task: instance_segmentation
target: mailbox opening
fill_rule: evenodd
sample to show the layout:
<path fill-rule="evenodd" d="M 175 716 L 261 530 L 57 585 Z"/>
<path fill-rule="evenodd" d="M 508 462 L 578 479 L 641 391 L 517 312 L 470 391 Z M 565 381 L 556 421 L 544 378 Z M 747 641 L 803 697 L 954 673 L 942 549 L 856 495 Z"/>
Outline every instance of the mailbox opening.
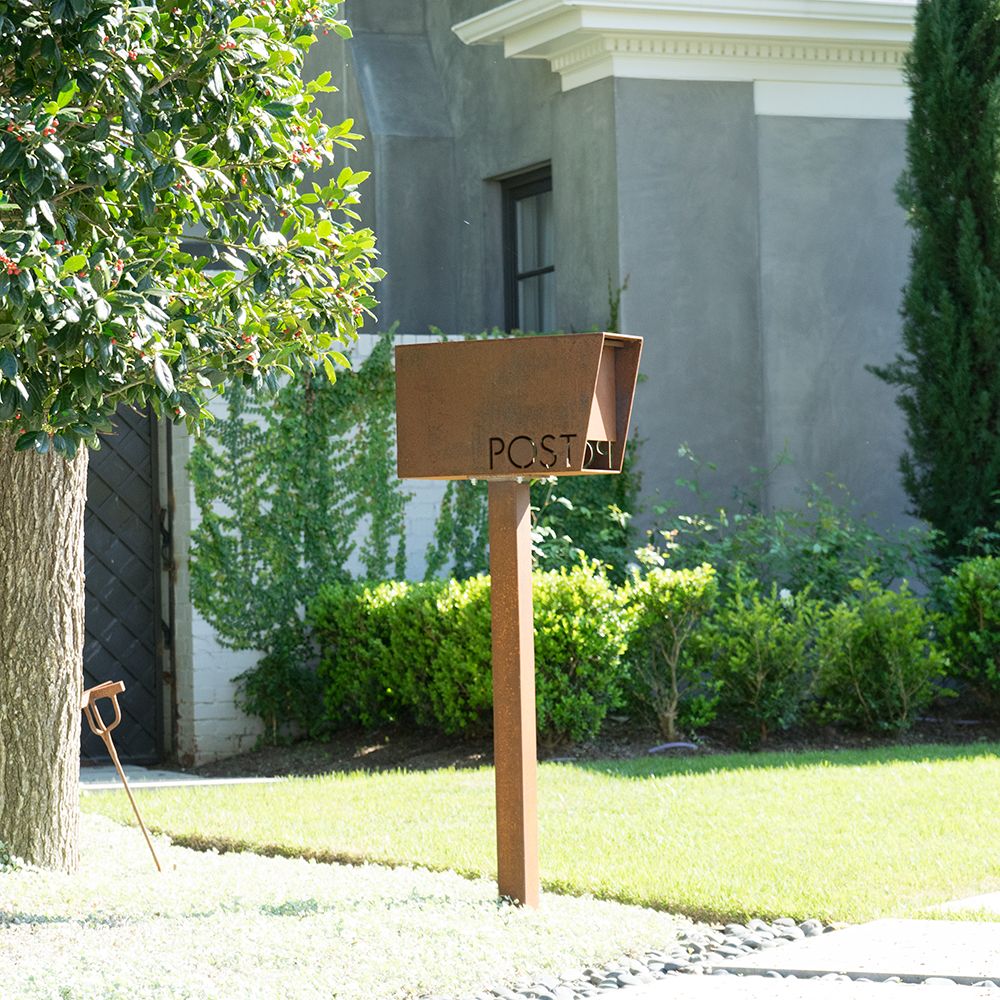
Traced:
<path fill-rule="evenodd" d="M 612 464 L 612 459 L 615 442 L 596 439 L 586 441 L 583 471 L 592 472 L 607 472 L 616 471 Z"/>

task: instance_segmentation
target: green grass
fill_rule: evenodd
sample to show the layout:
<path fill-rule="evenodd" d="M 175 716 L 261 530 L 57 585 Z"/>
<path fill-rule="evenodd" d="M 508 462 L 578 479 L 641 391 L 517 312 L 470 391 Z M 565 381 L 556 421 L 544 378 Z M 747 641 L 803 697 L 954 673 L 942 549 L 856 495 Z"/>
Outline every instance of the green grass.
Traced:
<path fill-rule="evenodd" d="M 787 916 L 853 922 L 884 916 L 928 915 L 927 908 L 946 900 L 1000 889 L 1000 746 L 929 746 L 828 753 L 776 754 L 543 765 L 538 769 L 542 884 L 549 890 L 602 897 L 707 919 Z M 339 860 L 407 863 L 489 876 L 495 873 L 494 822 L 492 770 L 342 774 L 257 785 L 152 790 L 138 796 L 146 823 L 183 843 Z M 98 792 L 84 797 L 84 808 L 125 822 L 131 817 L 124 795 Z"/>
<path fill-rule="evenodd" d="M 472 996 L 486 988 L 536 982 L 543 975 L 577 974 L 586 966 L 620 961 L 623 955 L 673 947 L 684 925 L 668 914 L 592 899 L 554 896 L 538 911 L 498 904 L 493 883 L 419 869 L 314 864 L 303 860 L 191 851 L 160 840 L 156 847 L 164 872 L 155 871 L 142 836 L 99 815 L 85 815 L 81 824 L 81 868 L 74 875 L 28 868 L 0 871 L 0 995 L 6 1000 L 382 1000 Z"/>

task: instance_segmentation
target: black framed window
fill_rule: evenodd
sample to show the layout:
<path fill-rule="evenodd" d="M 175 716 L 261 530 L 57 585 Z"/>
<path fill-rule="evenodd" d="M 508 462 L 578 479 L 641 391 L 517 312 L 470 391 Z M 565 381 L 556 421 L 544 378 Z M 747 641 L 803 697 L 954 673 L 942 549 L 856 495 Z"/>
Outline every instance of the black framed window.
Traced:
<path fill-rule="evenodd" d="M 543 167 L 502 182 L 505 298 L 505 319 L 507 328 L 536 332 L 555 329 L 554 223 L 551 168 Z"/>

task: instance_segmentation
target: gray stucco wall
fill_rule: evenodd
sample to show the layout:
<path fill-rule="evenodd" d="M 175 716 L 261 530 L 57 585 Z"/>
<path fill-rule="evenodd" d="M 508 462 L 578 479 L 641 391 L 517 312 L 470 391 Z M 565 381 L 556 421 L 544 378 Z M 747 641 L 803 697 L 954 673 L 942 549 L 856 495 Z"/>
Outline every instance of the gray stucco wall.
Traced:
<path fill-rule="evenodd" d="M 713 502 L 729 502 L 732 486 L 761 461 L 763 441 L 760 338 L 758 321 L 756 127 L 750 85 L 623 80 L 616 81 L 617 170 L 621 272 L 630 280 L 622 302 L 622 331 L 646 337 L 642 367 L 646 380 L 637 394 L 636 416 L 646 491 L 676 497 L 675 478 L 692 474 L 690 463 L 678 456 L 678 447 L 686 442 L 700 459 L 717 464 L 719 473 L 703 481 Z"/>
<path fill-rule="evenodd" d="M 372 199 L 383 264 L 390 273 L 379 289 L 381 323 L 400 322 L 403 331 L 420 333 L 433 324 L 450 333 L 476 331 L 503 324 L 503 305 L 499 177 L 551 160 L 553 148 L 554 116 L 559 96 L 559 81 L 545 63 L 507 61 L 498 47 L 465 47 L 451 30 L 451 25 L 491 6 L 484 0 L 439 0 L 425 5 L 416 0 L 366 0 L 347 12 L 356 38 L 348 45 L 369 122 L 376 183 L 366 195 Z"/>
<path fill-rule="evenodd" d="M 823 480 L 829 473 L 848 486 L 862 512 L 875 512 L 883 522 L 899 520 L 907 505 L 896 467 L 904 444 L 903 420 L 891 388 L 866 371 L 864 365 L 888 361 L 898 351 L 900 291 L 907 277 L 909 238 L 903 213 L 894 196 L 894 186 L 904 166 L 905 123 L 898 122 L 761 117 L 758 122 L 760 197 L 760 262 L 767 458 L 771 460 L 785 448 L 793 461 L 772 476 L 772 503 L 792 506 L 805 483 Z"/>
<path fill-rule="evenodd" d="M 365 221 L 375 225 L 388 277 L 380 289 L 382 324 L 398 320 L 404 332 L 423 333 L 431 323 L 450 333 L 482 330 L 503 323 L 500 178 L 551 161 L 555 205 L 557 325 L 566 330 L 594 329 L 608 322 L 608 287 L 629 283 L 622 299 L 622 331 L 647 337 L 636 415 L 646 493 L 692 505 L 692 497 L 674 484 L 693 470 L 676 452 L 682 442 L 719 470 L 702 478 L 711 503 L 730 503 L 735 486 L 746 486 L 785 449 L 794 463 L 773 473 L 765 502 L 796 504 L 802 484 L 832 475 L 884 522 L 903 521 L 906 504 L 895 467 L 903 444 L 902 422 L 889 389 L 865 371 L 865 364 L 890 359 L 897 345 L 899 290 L 905 280 L 908 238 L 892 189 L 903 164 L 904 124 L 896 122 L 756 117 L 752 84 L 607 79 L 565 93 L 545 61 L 505 59 L 500 46 L 465 46 L 450 26 L 496 5 L 490 0 L 366 0 L 348 12 L 356 37 L 347 47 L 325 38 L 320 56 L 347 70 L 342 106 L 370 136 L 353 163 L 376 172 L 366 191 Z"/>
<path fill-rule="evenodd" d="M 580 331 L 607 327 L 610 310 L 609 296 L 621 286 L 620 256 L 622 247 L 619 221 L 621 214 L 618 167 L 615 83 L 609 79 L 562 94 L 555 104 L 552 164 L 555 213 L 557 318 L 561 329 Z"/>
<path fill-rule="evenodd" d="M 328 70 L 332 75 L 331 83 L 339 89 L 334 93 L 322 93 L 315 95 L 316 103 L 327 123 L 338 123 L 346 119 L 354 119 L 354 131 L 370 137 L 373 132 L 366 111 L 366 106 L 355 75 L 355 51 L 352 44 L 332 34 L 323 38 L 309 53 L 304 73 L 305 79 L 311 79 Z M 355 170 L 372 171 L 374 166 L 374 145 L 368 140 L 357 143 L 354 150 L 340 146 L 335 171 L 346 165 Z M 365 225 L 375 227 L 374 182 L 369 180 L 363 189 L 364 199 L 361 212 Z"/>

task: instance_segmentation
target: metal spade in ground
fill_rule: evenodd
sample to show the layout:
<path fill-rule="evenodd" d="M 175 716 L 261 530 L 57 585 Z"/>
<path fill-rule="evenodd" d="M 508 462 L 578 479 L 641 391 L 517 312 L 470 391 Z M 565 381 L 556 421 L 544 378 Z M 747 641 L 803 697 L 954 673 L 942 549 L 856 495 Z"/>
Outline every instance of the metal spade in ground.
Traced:
<path fill-rule="evenodd" d="M 112 731 L 120 724 L 122 716 L 118 698 L 126 689 L 122 681 L 113 682 L 109 681 L 85 690 L 81 700 L 81 708 L 92 732 L 103 741 L 121 780 L 158 871 L 162 870 L 154 848 L 129 787 L 111 736 Z M 105 723 L 96 702 L 106 698 L 111 698 L 115 718 L 109 723 Z"/>

